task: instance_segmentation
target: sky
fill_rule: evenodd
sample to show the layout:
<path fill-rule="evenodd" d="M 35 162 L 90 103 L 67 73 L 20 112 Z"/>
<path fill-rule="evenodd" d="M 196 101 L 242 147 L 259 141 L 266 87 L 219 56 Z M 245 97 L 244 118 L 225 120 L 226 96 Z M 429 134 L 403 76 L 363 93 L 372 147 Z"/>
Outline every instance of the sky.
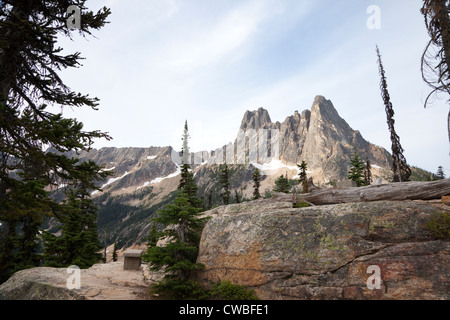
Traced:
<path fill-rule="evenodd" d="M 65 53 L 80 52 L 84 59 L 81 68 L 61 71 L 61 77 L 71 89 L 100 99 L 99 110 L 63 108 L 63 115 L 83 121 L 86 130 L 99 130 L 110 133 L 113 141 L 97 140 L 93 147 L 142 147 L 170 145 L 180 151 L 185 119 L 189 123 L 191 151 L 213 150 L 234 140 L 246 110 L 267 109 L 273 122 L 282 121 L 296 111 L 310 109 L 316 95 L 322 95 L 331 101 L 340 115 L 367 140 L 392 151 L 384 106 L 381 96 L 375 46 L 379 45 L 387 78 L 388 88 L 395 113 L 395 128 L 409 164 L 436 172 L 439 165 L 444 167 L 446 175 L 450 176 L 449 140 L 447 131 L 448 99 L 443 95 L 433 100 L 432 106 L 424 108 L 424 101 L 431 89 L 421 80 L 420 59 L 429 37 L 420 11 L 422 0 L 214 0 L 89 0 L 85 5 L 94 12 L 104 6 L 111 8 L 110 23 L 87 38 L 76 36 L 58 41 Z"/>

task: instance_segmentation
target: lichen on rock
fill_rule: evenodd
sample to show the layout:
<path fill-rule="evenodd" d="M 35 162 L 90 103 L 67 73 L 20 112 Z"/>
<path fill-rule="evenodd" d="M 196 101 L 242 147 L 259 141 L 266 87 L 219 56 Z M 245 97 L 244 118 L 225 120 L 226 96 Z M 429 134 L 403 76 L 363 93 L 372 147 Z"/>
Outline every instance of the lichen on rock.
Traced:
<path fill-rule="evenodd" d="M 425 226 L 432 213 L 438 210 L 450 210 L 440 204 L 411 201 L 356 203 L 298 208 L 289 208 L 285 206 L 256 201 L 251 204 L 252 210 L 247 212 L 248 205 L 234 205 L 231 215 L 226 207 L 216 210 L 203 232 L 198 260 L 206 266 L 198 276 L 202 282 L 228 280 L 254 289 L 259 297 L 265 299 L 447 299 L 450 288 L 449 274 L 450 250 L 449 242 L 435 237 Z M 372 264 L 380 267 L 382 284 L 380 289 L 372 290 L 368 288 L 367 283 L 370 274 L 366 271 Z"/>

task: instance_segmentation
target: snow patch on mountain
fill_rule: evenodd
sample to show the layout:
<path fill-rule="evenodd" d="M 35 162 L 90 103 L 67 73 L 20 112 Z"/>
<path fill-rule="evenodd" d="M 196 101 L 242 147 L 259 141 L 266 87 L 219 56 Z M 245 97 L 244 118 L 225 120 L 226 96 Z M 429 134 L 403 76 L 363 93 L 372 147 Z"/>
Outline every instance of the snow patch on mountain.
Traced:
<path fill-rule="evenodd" d="M 274 160 L 272 159 L 270 163 L 258 164 L 260 163 L 252 163 L 252 165 L 260 170 L 266 174 L 270 175 L 271 171 L 275 171 L 281 169 L 286 168 L 290 170 L 295 170 L 299 173 L 299 169 L 298 166 L 289 166 L 285 164 L 280 160 Z"/>
<path fill-rule="evenodd" d="M 114 178 L 110 178 L 106 183 L 101 186 L 101 190 L 102 189 L 108 185 L 109 185 L 121 179 L 127 175 L 128 175 L 128 171 L 126 171 L 122 176 Z M 99 192 L 99 190 L 96 190 L 92 192 L 91 195 L 93 195 Z"/>
<path fill-rule="evenodd" d="M 164 177 L 160 177 L 153 179 L 155 180 L 150 181 L 150 184 L 156 184 L 166 179 L 172 178 L 177 176 L 181 174 L 181 168 L 178 164 L 177 166 L 176 164 L 177 168 L 175 172 Z"/>
<path fill-rule="evenodd" d="M 139 189 L 147 187 L 150 183 L 150 181 L 146 181 L 143 185 L 136 188 L 136 190 L 140 190 Z"/>

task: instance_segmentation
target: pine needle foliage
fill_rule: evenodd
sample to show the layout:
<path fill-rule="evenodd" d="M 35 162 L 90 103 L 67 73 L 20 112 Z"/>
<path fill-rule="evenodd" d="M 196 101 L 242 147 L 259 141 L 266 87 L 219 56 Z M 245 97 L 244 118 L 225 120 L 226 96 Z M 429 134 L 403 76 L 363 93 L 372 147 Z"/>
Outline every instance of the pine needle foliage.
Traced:
<path fill-rule="evenodd" d="M 253 188 L 253 200 L 256 200 L 262 197 L 259 190 L 261 181 L 261 173 L 259 169 L 257 168 L 256 167 L 253 173 L 252 172 Z"/>
<path fill-rule="evenodd" d="M 307 173 L 306 174 L 307 168 L 307 163 L 303 160 L 301 164 L 299 165 L 297 165 L 300 171 L 299 174 L 299 183 L 303 184 L 302 185 L 302 191 L 304 194 L 309 192 L 308 188 L 308 184 Z"/>
<path fill-rule="evenodd" d="M 36 251 L 40 226 L 46 217 L 55 217 L 62 222 L 67 216 L 67 203 L 71 202 L 75 206 L 74 198 L 65 204 L 59 204 L 50 195 L 49 191 L 62 184 L 74 186 L 74 181 L 98 181 L 103 179 L 98 166 L 94 170 L 82 171 L 87 168 L 79 163 L 79 159 L 66 157 L 66 152 L 89 150 L 96 138 L 110 138 L 109 134 L 98 131 L 83 131 L 83 124 L 75 119 L 65 118 L 62 113 L 64 108 L 88 107 L 97 110 L 100 100 L 72 90 L 65 84 L 60 74 L 61 70 L 80 67 L 81 53 L 64 53 L 58 42 L 59 37 L 71 38 L 76 33 L 82 36 L 92 35 L 93 30 L 98 30 L 105 26 L 110 10 L 104 7 L 95 13 L 87 9 L 85 0 L 62 1 L 40 0 L 33 1 L 13 0 L 0 1 L 0 219 L 3 225 L 0 237 L 0 282 L 4 281 L 15 271 L 39 264 L 39 258 Z M 79 29 L 72 29 L 68 23 L 68 9 L 72 4 L 80 10 Z M 62 112 L 55 112 L 54 106 L 60 107 Z"/>
<path fill-rule="evenodd" d="M 226 163 L 222 165 L 220 165 L 220 174 L 219 178 L 222 189 L 222 195 L 221 193 L 222 199 L 224 204 L 227 205 L 229 204 L 231 195 L 229 177 L 229 169 L 227 164 Z"/>
<path fill-rule="evenodd" d="M 288 180 L 287 176 L 280 175 L 275 181 L 275 186 L 273 190 L 275 192 L 285 193 L 289 193 L 291 188 L 289 182 L 289 178 Z"/>
<path fill-rule="evenodd" d="M 366 185 L 366 183 L 364 173 L 366 167 L 365 163 L 361 159 L 361 158 L 355 146 L 353 156 L 350 161 L 350 167 L 348 173 L 347 178 L 355 182 L 358 188 L 359 187 Z"/>

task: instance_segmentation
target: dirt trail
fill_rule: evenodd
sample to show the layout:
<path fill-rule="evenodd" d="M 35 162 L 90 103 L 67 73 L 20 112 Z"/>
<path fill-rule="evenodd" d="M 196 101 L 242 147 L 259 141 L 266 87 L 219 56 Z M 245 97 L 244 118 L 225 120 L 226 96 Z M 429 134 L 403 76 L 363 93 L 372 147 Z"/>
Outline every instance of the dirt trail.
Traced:
<path fill-rule="evenodd" d="M 149 292 L 149 287 L 152 282 L 150 276 L 146 270 L 147 265 L 142 265 L 140 271 L 123 270 L 123 262 L 112 262 L 104 264 L 97 264 L 88 269 L 81 270 L 81 287 L 79 293 L 89 300 L 147 300 L 152 298 Z"/>

